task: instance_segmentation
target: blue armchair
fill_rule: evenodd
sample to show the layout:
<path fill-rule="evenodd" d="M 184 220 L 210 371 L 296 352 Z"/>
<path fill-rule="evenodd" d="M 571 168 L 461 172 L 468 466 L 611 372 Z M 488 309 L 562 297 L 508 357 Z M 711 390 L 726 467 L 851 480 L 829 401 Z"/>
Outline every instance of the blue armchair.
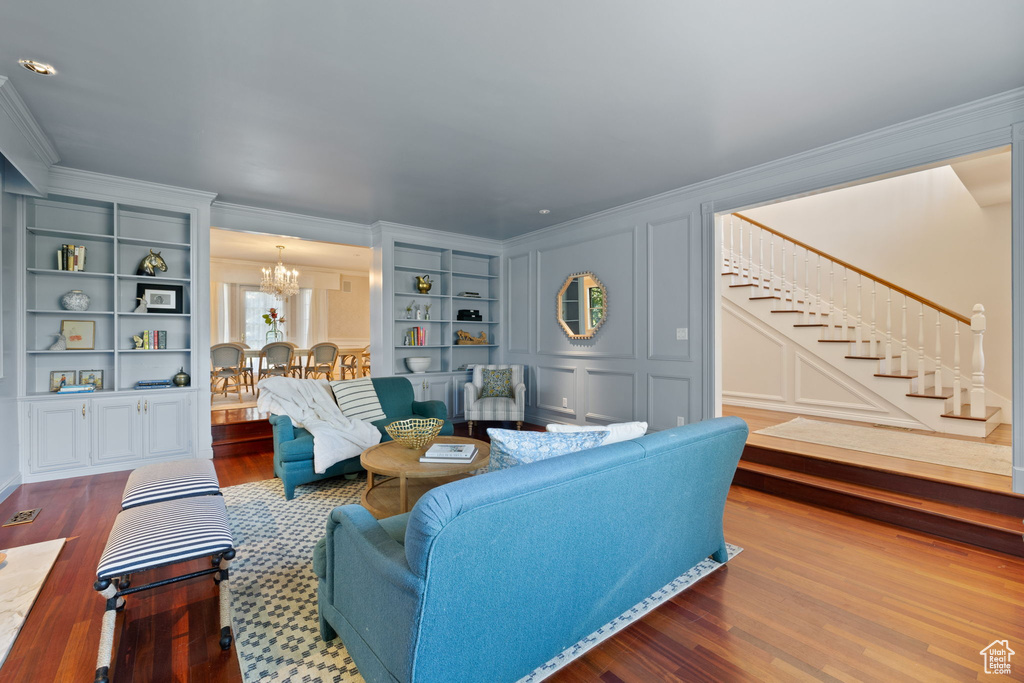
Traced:
<path fill-rule="evenodd" d="M 273 414 L 268 418 L 272 426 L 274 451 L 273 462 L 275 475 L 281 479 L 284 484 L 286 499 L 292 500 L 296 486 L 328 478 L 362 471 L 358 457 L 337 463 L 321 474 L 315 473 L 313 463 L 313 437 L 307 430 L 295 427 L 288 416 Z M 446 420 L 440 435 L 450 435 L 454 433 L 452 423 L 447 419 L 448 409 L 442 401 L 415 401 L 411 383 L 406 377 L 385 377 L 371 379 L 387 418 L 372 423 L 381 431 L 383 441 L 391 440 L 384 427 L 392 422 L 414 417 L 434 417 Z"/>

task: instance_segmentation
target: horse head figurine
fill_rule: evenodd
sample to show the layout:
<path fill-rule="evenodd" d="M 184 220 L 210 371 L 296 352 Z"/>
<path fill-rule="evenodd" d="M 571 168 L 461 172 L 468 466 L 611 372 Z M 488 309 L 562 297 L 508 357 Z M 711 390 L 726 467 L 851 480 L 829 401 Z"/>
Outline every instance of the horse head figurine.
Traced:
<path fill-rule="evenodd" d="M 155 268 L 163 272 L 167 272 L 167 267 L 166 263 L 159 253 L 150 250 L 148 255 L 143 258 L 138 267 L 136 275 L 142 275 L 155 276 Z"/>

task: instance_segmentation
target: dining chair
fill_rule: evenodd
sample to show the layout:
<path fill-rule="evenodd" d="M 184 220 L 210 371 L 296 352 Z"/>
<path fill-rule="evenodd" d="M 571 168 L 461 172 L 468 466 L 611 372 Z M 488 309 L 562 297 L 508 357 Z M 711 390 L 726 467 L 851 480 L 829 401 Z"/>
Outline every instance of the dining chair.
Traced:
<path fill-rule="evenodd" d="M 245 382 L 243 365 L 244 361 L 244 348 L 238 343 L 222 343 L 211 346 L 211 396 L 221 392 L 226 398 L 228 391 L 233 390 L 238 396 L 239 402 L 243 401 L 241 389 Z M 217 387 L 219 383 L 223 383 L 219 391 Z"/>
<path fill-rule="evenodd" d="M 314 345 L 310 347 L 308 354 L 304 373 L 304 377 L 308 378 L 319 375 L 324 375 L 329 381 L 333 381 L 334 377 L 334 366 L 338 358 L 339 352 L 339 347 L 335 344 L 328 342 L 322 342 Z"/>
<path fill-rule="evenodd" d="M 368 345 L 363 349 L 362 356 L 362 373 L 364 377 L 371 375 L 370 354 L 370 345 Z"/>
<path fill-rule="evenodd" d="M 339 364 L 339 379 L 345 379 L 349 377 L 355 380 L 358 376 L 358 366 L 357 357 L 352 354 L 342 354 Z"/>
<path fill-rule="evenodd" d="M 282 342 L 290 345 L 293 350 L 293 355 L 288 375 L 298 378 L 303 378 L 303 357 L 298 353 L 299 348 L 295 343 L 289 342 Z"/>
<path fill-rule="evenodd" d="M 276 376 L 286 377 L 291 375 L 293 371 L 294 345 L 288 342 L 272 342 L 262 347 L 259 358 L 257 376 L 257 396 L 259 396 L 258 382 L 265 377 Z"/>
<path fill-rule="evenodd" d="M 255 385 L 253 367 L 253 360 L 243 354 L 242 367 L 242 373 L 246 384 L 250 391 L 254 391 Z M 235 342 L 245 350 L 249 350 L 252 348 L 249 345 L 243 342 Z"/>

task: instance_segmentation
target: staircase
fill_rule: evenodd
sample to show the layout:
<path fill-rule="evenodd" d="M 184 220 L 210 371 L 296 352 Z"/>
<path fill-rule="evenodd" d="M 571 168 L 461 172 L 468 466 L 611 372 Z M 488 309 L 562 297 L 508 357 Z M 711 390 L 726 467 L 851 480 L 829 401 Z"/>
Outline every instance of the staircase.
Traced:
<path fill-rule="evenodd" d="M 985 437 L 1002 422 L 1002 410 L 986 400 L 983 340 L 986 327 L 984 307 L 976 303 L 970 317 L 964 316 L 738 213 L 722 217 L 721 238 L 723 296 L 912 417 L 924 428 L 939 432 Z M 970 341 L 970 372 L 961 359 L 966 337 Z"/>

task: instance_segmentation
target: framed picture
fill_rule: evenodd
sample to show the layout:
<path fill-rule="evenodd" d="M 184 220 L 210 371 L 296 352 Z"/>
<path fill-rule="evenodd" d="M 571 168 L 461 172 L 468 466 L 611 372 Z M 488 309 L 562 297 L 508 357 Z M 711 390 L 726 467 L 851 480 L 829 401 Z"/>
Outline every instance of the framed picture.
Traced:
<path fill-rule="evenodd" d="M 159 313 L 183 313 L 184 289 L 182 285 L 160 285 L 145 283 L 138 283 L 136 297 L 141 298 L 145 301 L 148 311 Z"/>
<path fill-rule="evenodd" d="M 103 386 L 104 370 L 80 370 L 78 373 L 78 384 L 84 385 L 86 384 L 90 384 L 94 385 L 97 391 L 102 390 Z"/>
<path fill-rule="evenodd" d="M 95 321 L 69 320 L 61 320 L 61 333 L 67 338 L 67 350 L 93 350 L 95 347 Z"/>
<path fill-rule="evenodd" d="M 56 392 L 65 385 L 70 385 L 75 383 L 76 371 L 72 370 L 67 370 L 63 371 L 50 371 L 49 391 Z"/>

